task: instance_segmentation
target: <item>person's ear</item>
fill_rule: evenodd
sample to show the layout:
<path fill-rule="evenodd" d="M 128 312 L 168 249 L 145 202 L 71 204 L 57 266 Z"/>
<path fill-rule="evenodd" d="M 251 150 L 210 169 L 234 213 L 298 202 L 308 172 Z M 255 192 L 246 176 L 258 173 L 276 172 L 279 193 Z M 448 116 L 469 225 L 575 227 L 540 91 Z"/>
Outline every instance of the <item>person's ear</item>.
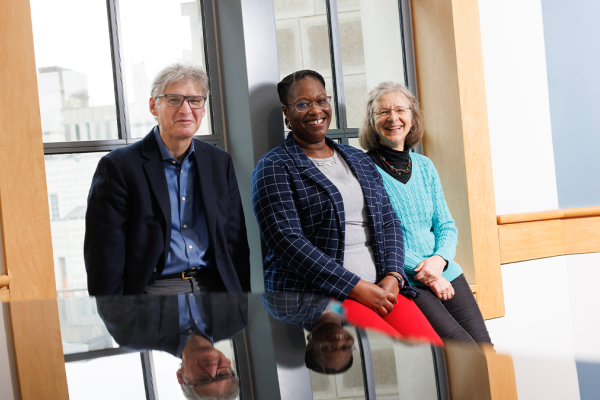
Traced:
<path fill-rule="evenodd" d="M 287 120 L 288 119 L 289 121 L 289 110 L 287 106 L 286 105 L 282 105 L 282 109 L 283 113 Z"/>
<path fill-rule="evenodd" d="M 157 99 L 153 97 L 150 97 L 149 102 L 149 109 L 152 115 L 157 116 L 158 116 L 158 114 L 156 102 Z"/>
<path fill-rule="evenodd" d="M 183 374 L 182 372 L 182 368 L 179 368 L 176 373 L 178 382 L 180 385 L 184 384 Z"/>

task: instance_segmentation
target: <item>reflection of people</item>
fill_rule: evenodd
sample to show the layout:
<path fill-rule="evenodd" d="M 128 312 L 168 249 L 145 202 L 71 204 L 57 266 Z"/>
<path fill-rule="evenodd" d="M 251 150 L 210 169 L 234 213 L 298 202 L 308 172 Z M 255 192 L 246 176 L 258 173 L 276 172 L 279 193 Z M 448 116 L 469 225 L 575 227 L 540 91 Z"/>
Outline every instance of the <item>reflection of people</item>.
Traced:
<path fill-rule="evenodd" d="M 225 357 L 223 353 L 214 348 L 212 342 L 202 335 L 197 332 L 189 338 L 182 352 L 182 363 L 180 368 L 176 373 L 178 381 L 182 388 L 184 394 L 187 399 L 211 399 L 234 400 L 240 393 L 239 382 L 231 366 L 231 361 Z"/>
<path fill-rule="evenodd" d="M 353 365 L 354 338 L 343 328 L 344 320 L 341 315 L 341 309 L 338 302 L 316 294 L 304 292 L 271 293 L 261 294 L 262 300 L 265 307 L 273 317 L 284 322 L 300 326 L 311 332 L 308 336 L 308 341 L 305 356 L 306 367 L 316 372 L 328 374 L 344 373 Z"/>
<path fill-rule="evenodd" d="M 162 350 L 182 359 L 182 366 L 177 372 L 177 379 L 187 397 L 191 399 L 211 399 L 219 392 L 222 399 L 234 399 L 239 392 L 239 382 L 230 367 L 231 363 L 224 355 L 213 347 L 213 343 L 231 338 L 246 327 L 248 318 L 248 301 L 247 294 L 239 293 L 233 294 L 215 293 L 210 295 L 196 296 L 184 294 L 164 296 L 150 296 L 100 297 L 96 299 L 99 313 L 112 337 L 121 347 L 138 350 Z"/>
<path fill-rule="evenodd" d="M 441 342 L 425 318 L 410 299 L 418 295 L 417 291 L 408 284 L 403 269 L 403 245 L 401 228 L 386 194 L 380 177 L 370 159 L 362 152 L 349 146 L 339 145 L 326 137 L 331 120 L 332 112 L 323 77 L 315 71 L 305 70 L 288 75 L 277 86 L 284 114 L 292 131 L 285 142 L 272 150 L 260 159 L 253 173 L 252 198 L 254 210 L 264 239 L 269 249 L 265 262 L 265 290 L 272 292 L 304 291 L 324 294 L 343 301 L 350 297 L 365 309 L 365 317 L 383 318 L 403 335 L 424 337 L 436 343 Z"/>
<path fill-rule="evenodd" d="M 158 73 L 152 85 L 149 111 L 158 119 L 158 125 L 143 139 L 126 147 L 114 150 L 101 159 L 93 178 L 88 199 L 84 253 L 88 282 L 88 290 L 91 295 L 99 295 L 217 291 L 241 292 L 250 290 L 249 253 L 241 201 L 231 158 L 229 154 L 212 145 L 193 138 L 199 127 L 206 112 L 205 102 L 208 95 L 208 78 L 200 67 L 173 63 Z"/>
<path fill-rule="evenodd" d="M 446 203 L 437 171 L 430 160 L 424 156 L 408 151 L 419 143 L 423 134 L 422 114 L 414 96 L 399 83 L 383 82 L 370 92 L 367 107 L 367 112 L 359 137 L 360 143 L 377 166 L 393 207 L 401 221 L 405 240 L 405 257 L 404 268 L 408 275 L 409 282 L 419 288 L 421 294 L 415 301 L 442 339 L 450 339 L 466 342 L 491 342 L 480 311 L 460 267 L 454 260 L 457 242 L 457 230 Z"/>

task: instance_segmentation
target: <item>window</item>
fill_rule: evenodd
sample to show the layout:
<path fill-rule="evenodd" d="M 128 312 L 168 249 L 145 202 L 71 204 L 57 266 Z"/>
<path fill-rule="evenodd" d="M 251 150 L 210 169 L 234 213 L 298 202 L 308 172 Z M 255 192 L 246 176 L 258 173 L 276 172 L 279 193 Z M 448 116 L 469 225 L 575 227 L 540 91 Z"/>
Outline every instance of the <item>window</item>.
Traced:
<path fill-rule="evenodd" d="M 365 2 L 346 0 L 302 0 L 291 3 L 284 0 L 275 0 L 275 9 L 280 79 L 300 69 L 313 69 L 325 76 L 327 92 L 332 95 L 335 115 L 329 131 L 329 137 L 340 139 L 342 143 L 358 147 L 358 131 L 364 116 L 368 92 L 380 82 L 390 80 L 402 83 L 416 94 L 410 27 L 405 19 L 409 14 L 409 2 L 404 0 L 382 0 L 375 2 Z"/>
<path fill-rule="evenodd" d="M 52 221 L 60 219 L 59 218 L 59 214 L 58 197 L 56 194 L 52 194 L 51 196 L 50 194 L 50 205 L 51 219 Z"/>

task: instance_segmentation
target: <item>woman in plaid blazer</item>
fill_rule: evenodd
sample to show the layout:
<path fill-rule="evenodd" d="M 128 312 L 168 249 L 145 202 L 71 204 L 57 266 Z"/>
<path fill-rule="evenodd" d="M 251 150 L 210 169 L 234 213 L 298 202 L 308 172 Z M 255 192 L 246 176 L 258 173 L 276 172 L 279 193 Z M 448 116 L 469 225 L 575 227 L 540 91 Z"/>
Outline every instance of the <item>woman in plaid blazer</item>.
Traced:
<path fill-rule="evenodd" d="M 288 75 L 277 86 L 287 124 L 291 131 L 284 143 L 269 152 L 260 159 L 253 173 L 252 188 L 252 202 L 262 235 L 269 251 L 264 263 L 265 290 L 270 292 L 297 291 L 322 293 L 340 301 L 355 300 L 364 311 L 364 321 L 375 318 L 379 324 L 382 318 L 404 336 L 420 337 L 441 345 L 440 339 L 411 299 L 419 294 L 408 282 L 403 269 L 404 252 L 402 230 L 382 183 L 381 177 L 368 157 L 360 150 L 338 144 L 326 137 L 331 118 L 331 109 L 322 76 L 315 71 L 305 70 Z M 345 259 L 350 209 L 357 201 L 361 203 L 362 215 L 361 220 L 366 232 L 363 255 L 358 266 L 354 259 Z M 339 171 L 345 169 L 349 174 L 345 181 L 336 180 L 340 175 L 325 175 L 329 164 Z"/>

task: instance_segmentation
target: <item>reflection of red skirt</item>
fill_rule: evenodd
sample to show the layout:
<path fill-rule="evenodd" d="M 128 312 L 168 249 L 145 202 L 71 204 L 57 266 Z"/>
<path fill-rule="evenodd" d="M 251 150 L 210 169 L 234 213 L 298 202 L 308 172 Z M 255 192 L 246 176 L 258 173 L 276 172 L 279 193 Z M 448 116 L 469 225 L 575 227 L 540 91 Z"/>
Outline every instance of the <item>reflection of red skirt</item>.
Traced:
<path fill-rule="evenodd" d="M 372 329 L 396 338 L 430 342 L 435 345 L 443 346 L 443 343 L 426 318 L 416 305 L 413 300 L 407 298 L 402 295 L 398 295 L 398 303 L 394 305 L 394 309 L 387 316 L 382 318 L 380 315 L 362 304 L 350 299 L 345 300 L 342 304 L 345 310 L 345 316 L 347 321 L 351 324 L 362 329 Z"/>

